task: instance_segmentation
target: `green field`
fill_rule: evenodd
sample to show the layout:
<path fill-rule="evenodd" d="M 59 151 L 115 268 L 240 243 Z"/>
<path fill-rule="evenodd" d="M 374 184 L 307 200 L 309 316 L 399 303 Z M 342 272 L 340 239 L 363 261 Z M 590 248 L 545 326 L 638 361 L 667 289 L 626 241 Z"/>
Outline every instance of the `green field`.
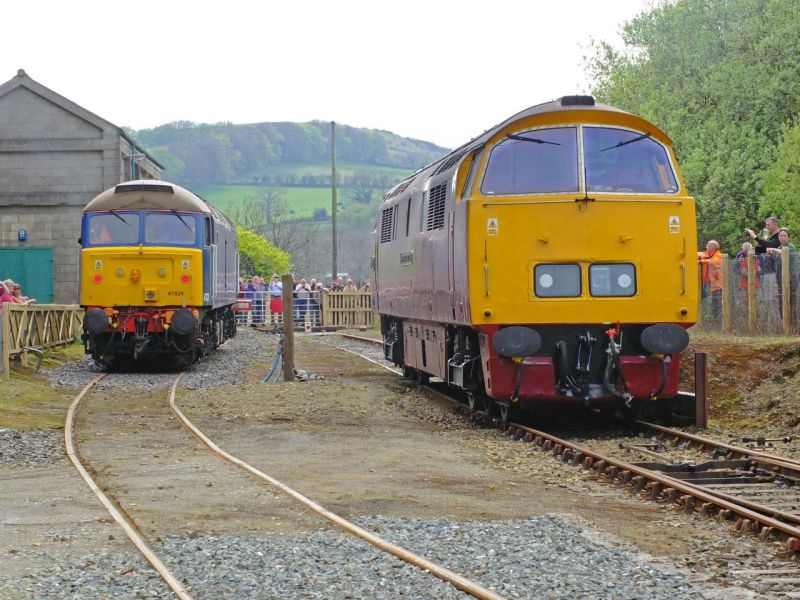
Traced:
<path fill-rule="evenodd" d="M 192 187 L 192 191 L 198 194 L 222 211 L 227 212 L 234 206 L 239 205 L 243 200 L 257 198 L 265 187 L 260 185 L 209 184 Z M 288 187 L 274 186 L 279 187 L 284 191 L 284 199 L 288 201 L 295 218 L 312 218 L 315 208 L 324 207 L 330 216 L 331 192 L 330 188 L 310 187 Z M 330 167 L 325 165 L 305 164 L 284 164 L 269 173 L 273 176 L 286 175 L 324 175 L 330 173 Z M 398 182 L 412 173 L 408 170 L 385 167 L 371 167 L 366 168 L 362 165 L 350 165 L 346 164 L 336 168 L 341 177 L 348 177 L 358 171 L 369 170 L 387 175 Z M 348 187 L 342 186 L 337 189 L 339 202 L 347 202 Z M 379 190 L 381 195 L 386 190 Z"/>
<path fill-rule="evenodd" d="M 227 212 L 231 207 L 239 204 L 247 198 L 253 199 L 258 197 L 263 190 L 263 186 L 231 185 L 206 185 L 197 187 L 191 190 L 198 194 L 223 212 Z M 284 199 L 288 201 L 294 213 L 295 218 L 311 218 L 315 208 L 321 206 L 325 207 L 329 215 L 331 204 L 331 190 L 324 188 L 312 188 L 288 187 L 284 189 Z"/>

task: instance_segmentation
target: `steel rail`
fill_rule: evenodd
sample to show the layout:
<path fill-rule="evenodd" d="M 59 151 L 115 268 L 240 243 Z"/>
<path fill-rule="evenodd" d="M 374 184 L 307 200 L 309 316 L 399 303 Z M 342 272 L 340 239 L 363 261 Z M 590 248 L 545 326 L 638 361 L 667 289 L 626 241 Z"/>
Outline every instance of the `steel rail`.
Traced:
<path fill-rule="evenodd" d="M 653 486 L 651 495 L 654 500 L 658 499 L 666 488 L 681 492 L 684 496 L 684 505 L 687 505 L 686 496 L 702 500 L 706 506 L 715 506 L 722 510 L 740 517 L 737 528 L 744 527 L 746 522 L 763 525 L 767 534 L 764 539 L 775 530 L 786 536 L 786 551 L 791 552 L 800 551 L 800 529 L 779 519 L 783 519 L 800 524 L 800 517 L 783 511 L 734 497 L 724 493 L 705 489 L 667 475 L 618 460 L 569 442 L 549 433 L 516 423 L 501 423 L 483 411 L 472 411 L 492 419 L 496 426 L 527 433 L 530 441 L 538 440 L 537 445 L 542 446 L 545 439 L 549 441 L 555 455 L 562 454 L 566 449 L 574 452 L 573 463 L 582 458 L 581 464 L 587 469 L 593 468 L 601 474 L 612 478 L 621 473 L 629 473 L 628 483 L 634 476 L 643 478 L 662 488 L 656 493 L 657 488 Z M 429 386 L 424 386 L 427 392 L 468 411 L 460 401 Z M 716 442 L 681 432 L 684 436 L 699 443 L 703 442 L 717 445 L 736 451 L 746 451 L 730 445 Z M 381 341 L 348 334 L 338 334 L 344 337 L 377 343 Z M 774 457 L 767 454 L 746 450 L 755 457 L 775 461 Z M 641 422 L 649 427 L 672 434 L 673 430 L 656 425 Z M 783 463 L 775 466 L 790 469 L 793 465 Z M 610 466 L 616 473 L 609 475 L 606 469 Z M 372 362 L 377 361 L 361 356 Z"/>
<path fill-rule="evenodd" d="M 129 522 L 111 501 L 102 491 L 81 462 L 76 453 L 73 438 L 73 423 L 78 406 L 84 397 L 106 374 L 102 374 L 94 379 L 84 387 L 71 404 L 68 410 L 65 426 L 65 443 L 67 455 L 83 479 L 105 507 L 113 518 L 144 557 L 153 567 L 172 590 L 176 596 L 182 600 L 193 600 L 183 583 L 168 569 Z"/>
<path fill-rule="evenodd" d="M 432 574 L 462 591 L 482 600 L 503 600 L 504 597 L 454 572 L 387 541 L 332 512 L 285 484 L 223 450 L 190 421 L 178 407 L 175 400 L 177 386 L 183 374 L 176 379 L 170 391 L 169 404 L 175 414 L 188 429 L 203 443 L 222 458 L 267 482 L 301 503 L 314 512 L 380 549 L 404 561 Z"/>
<path fill-rule="evenodd" d="M 800 476 L 800 461 L 786 457 L 779 456 L 714 440 L 667 427 L 643 421 L 636 421 L 641 425 L 663 434 L 670 435 L 676 438 L 680 438 L 706 446 L 720 448 L 724 449 L 735 455 L 745 456 L 788 469 Z"/>

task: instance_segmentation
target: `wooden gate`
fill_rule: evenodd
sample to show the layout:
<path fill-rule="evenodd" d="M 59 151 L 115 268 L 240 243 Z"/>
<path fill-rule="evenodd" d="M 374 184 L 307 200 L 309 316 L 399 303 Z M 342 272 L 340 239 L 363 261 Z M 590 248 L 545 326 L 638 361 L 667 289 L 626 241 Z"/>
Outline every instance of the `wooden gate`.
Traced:
<path fill-rule="evenodd" d="M 322 311 L 323 327 L 358 327 L 362 326 L 373 327 L 373 316 L 371 292 L 360 292 L 329 292 L 323 293 Z"/>
<path fill-rule="evenodd" d="M 24 358 L 25 354 L 31 349 L 39 350 L 60 345 L 70 344 L 82 331 L 84 311 L 79 305 L 22 305 L 5 303 L 0 310 L 0 357 L 3 367 L 3 375 L 8 377 L 10 356 L 20 355 Z"/>

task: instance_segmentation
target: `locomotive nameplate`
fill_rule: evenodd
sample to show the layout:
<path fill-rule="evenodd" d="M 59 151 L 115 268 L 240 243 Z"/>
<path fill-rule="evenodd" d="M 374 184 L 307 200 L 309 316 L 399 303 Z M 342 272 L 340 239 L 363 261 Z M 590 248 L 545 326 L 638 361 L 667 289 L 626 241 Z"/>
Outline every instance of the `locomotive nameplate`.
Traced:
<path fill-rule="evenodd" d="M 414 265 L 414 252 L 404 252 L 400 254 L 400 265 Z"/>

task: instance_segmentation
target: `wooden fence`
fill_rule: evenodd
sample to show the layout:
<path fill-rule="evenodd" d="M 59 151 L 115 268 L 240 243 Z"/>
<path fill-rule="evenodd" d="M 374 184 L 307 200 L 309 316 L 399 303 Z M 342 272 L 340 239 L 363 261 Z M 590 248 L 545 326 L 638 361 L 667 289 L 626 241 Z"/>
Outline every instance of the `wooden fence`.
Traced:
<path fill-rule="evenodd" d="M 82 332 L 83 318 L 83 309 L 77 305 L 22 305 L 5 303 L 0 310 L 0 356 L 4 376 L 8 377 L 10 357 L 19 355 L 23 365 L 30 350 L 43 350 L 51 347 L 72 343 L 77 335 Z"/>
<path fill-rule="evenodd" d="M 361 326 L 372 327 L 374 314 L 372 307 L 372 299 L 371 292 L 357 291 L 359 292 L 327 292 L 322 294 L 322 313 L 323 327 L 357 327 Z"/>
<path fill-rule="evenodd" d="M 701 295 L 698 313 L 698 325 L 705 329 L 715 329 L 727 333 L 755 335 L 760 334 L 774 334 L 793 335 L 798 333 L 798 312 L 797 283 L 800 273 L 792 272 L 792 260 L 782 260 L 780 270 L 774 274 L 764 275 L 757 266 L 757 257 L 749 255 L 744 264 L 723 254 L 722 287 L 719 312 L 716 316 L 710 294 Z"/>

